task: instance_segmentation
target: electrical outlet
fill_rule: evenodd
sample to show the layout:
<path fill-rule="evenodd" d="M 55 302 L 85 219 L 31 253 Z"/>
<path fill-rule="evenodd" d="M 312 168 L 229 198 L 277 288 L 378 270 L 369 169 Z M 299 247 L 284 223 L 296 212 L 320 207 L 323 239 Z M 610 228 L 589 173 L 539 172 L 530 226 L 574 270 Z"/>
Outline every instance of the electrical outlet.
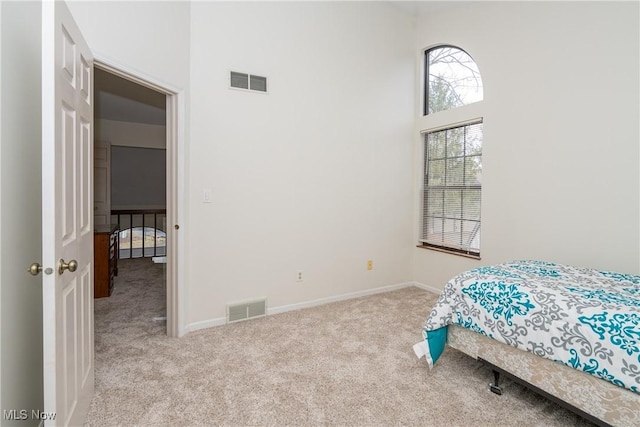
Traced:
<path fill-rule="evenodd" d="M 299 270 L 298 269 L 296 276 L 296 281 L 299 282 L 303 282 L 303 271 Z"/>
<path fill-rule="evenodd" d="M 367 270 L 372 270 L 373 268 L 373 262 L 372 260 L 368 260 L 367 263 Z"/>

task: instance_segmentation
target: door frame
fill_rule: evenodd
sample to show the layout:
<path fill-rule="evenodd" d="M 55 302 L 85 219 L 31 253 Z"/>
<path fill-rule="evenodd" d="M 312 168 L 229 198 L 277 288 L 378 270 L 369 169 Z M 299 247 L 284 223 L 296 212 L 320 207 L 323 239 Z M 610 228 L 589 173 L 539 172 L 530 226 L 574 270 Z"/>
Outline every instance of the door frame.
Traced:
<path fill-rule="evenodd" d="M 167 311 L 166 316 L 167 336 L 172 337 L 180 337 L 185 334 L 184 319 L 184 292 L 182 287 L 184 272 L 184 258 L 179 255 L 184 253 L 184 231 L 179 229 L 184 213 L 184 196 L 185 170 L 184 166 L 185 116 L 185 91 L 172 86 L 110 58 L 94 52 L 94 67 L 166 95 L 166 145 L 167 161 L 166 186 L 167 224 L 166 305 Z"/>

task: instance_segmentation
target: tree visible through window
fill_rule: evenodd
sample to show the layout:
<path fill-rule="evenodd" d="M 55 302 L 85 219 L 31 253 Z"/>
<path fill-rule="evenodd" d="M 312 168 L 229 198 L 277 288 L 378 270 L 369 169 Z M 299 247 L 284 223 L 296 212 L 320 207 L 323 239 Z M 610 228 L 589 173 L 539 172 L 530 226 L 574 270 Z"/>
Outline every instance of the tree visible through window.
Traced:
<path fill-rule="evenodd" d="M 420 243 L 424 246 L 480 256 L 480 218 L 483 130 L 482 119 L 470 117 L 468 120 L 448 126 L 440 126 L 433 131 L 424 131 L 424 170 L 422 218 Z M 450 46 L 442 46 L 425 51 L 425 115 L 433 114 L 482 100 L 483 96 L 482 80 L 477 66 L 471 57 L 463 50 Z"/>
<path fill-rule="evenodd" d="M 483 87 L 478 67 L 471 57 L 465 51 L 451 46 L 435 47 L 425 52 L 425 115 L 435 113 L 479 101 L 483 99 Z"/>
<path fill-rule="evenodd" d="M 470 254 L 478 255 L 480 251 L 480 214 L 482 159 L 482 123 L 474 123 L 429 133 L 425 134 L 425 150 L 426 154 L 425 167 L 422 236 L 421 242 L 425 245 L 455 250 Z"/>

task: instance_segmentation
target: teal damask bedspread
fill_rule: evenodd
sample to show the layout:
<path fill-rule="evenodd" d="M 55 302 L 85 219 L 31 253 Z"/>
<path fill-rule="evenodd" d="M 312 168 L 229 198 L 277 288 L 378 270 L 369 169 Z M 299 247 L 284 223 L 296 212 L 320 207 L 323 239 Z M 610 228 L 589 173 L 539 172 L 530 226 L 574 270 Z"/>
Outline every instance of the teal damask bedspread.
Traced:
<path fill-rule="evenodd" d="M 460 325 L 499 341 L 597 376 L 640 394 L 640 276 L 636 276 L 538 261 L 515 261 L 509 263 L 473 269 L 460 274 L 448 282 L 426 321 L 423 330 L 424 341 L 414 346 L 417 356 L 425 355 L 430 366 L 435 362 L 444 348 L 446 337 L 446 326 L 450 324 Z"/>

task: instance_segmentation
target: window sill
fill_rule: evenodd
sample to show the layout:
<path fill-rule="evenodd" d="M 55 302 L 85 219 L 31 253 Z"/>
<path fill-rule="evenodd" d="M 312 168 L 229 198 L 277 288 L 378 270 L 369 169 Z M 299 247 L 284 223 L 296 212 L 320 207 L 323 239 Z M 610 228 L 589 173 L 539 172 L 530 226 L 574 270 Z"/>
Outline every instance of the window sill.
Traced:
<path fill-rule="evenodd" d="M 419 245 L 415 246 L 418 248 L 440 252 L 459 256 L 472 259 L 479 260 L 481 259 L 480 255 L 470 254 L 448 249 L 431 246 L 419 244 Z"/>

